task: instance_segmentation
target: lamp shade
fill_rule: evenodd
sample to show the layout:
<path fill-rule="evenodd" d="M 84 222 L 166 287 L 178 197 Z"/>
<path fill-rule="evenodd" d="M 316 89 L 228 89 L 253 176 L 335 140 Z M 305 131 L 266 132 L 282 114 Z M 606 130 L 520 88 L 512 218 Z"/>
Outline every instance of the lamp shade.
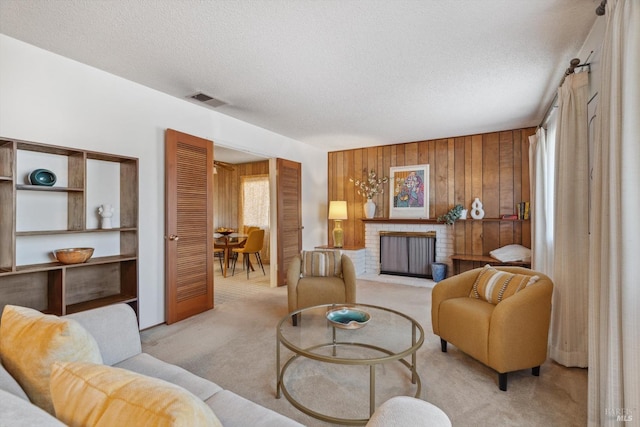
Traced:
<path fill-rule="evenodd" d="M 329 214 L 328 219 L 333 220 L 344 220 L 348 218 L 347 213 L 347 201 L 330 201 L 329 210 Z"/>

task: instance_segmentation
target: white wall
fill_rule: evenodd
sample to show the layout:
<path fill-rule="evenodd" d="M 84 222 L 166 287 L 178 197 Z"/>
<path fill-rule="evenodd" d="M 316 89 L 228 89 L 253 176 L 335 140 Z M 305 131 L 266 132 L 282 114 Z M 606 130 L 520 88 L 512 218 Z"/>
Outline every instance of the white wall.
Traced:
<path fill-rule="evenodd" d="M 219 142 L 224 145 L 267 156 L 284 158 L 302 163 L 303 221 L 303 246 L 307 248 L 326 243 L 327 153 L 310 146 L 180 99 L 170 96 L 0 34 L 0 136 L 135 157 L 139 157 L 140 197 L 140 253 L 139 274 L 140 326 L 144 328 L 164 322 L 164 130 L 170 128 Z"/>

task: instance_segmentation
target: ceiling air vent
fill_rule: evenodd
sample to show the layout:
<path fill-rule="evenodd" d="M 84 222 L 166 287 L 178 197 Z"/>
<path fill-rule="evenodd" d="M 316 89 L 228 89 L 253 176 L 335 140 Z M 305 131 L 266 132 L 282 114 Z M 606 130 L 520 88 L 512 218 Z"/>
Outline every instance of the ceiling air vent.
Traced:
<path fill-rule="evenodd" d="M 216 108 L 227 104 L 227 103 L 214 98 L 201 92 L 199 92 L 189 96 L 187 97 L 200 102 L 201 102 L 213 108 Z"/>

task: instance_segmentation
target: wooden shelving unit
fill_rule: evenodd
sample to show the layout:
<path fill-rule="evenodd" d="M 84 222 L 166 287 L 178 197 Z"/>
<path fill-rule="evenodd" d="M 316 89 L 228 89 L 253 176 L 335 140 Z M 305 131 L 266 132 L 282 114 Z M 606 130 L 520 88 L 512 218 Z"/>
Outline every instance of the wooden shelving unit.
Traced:
<path fill-rule="evenodd" d="M 0 247 L 0 311 L 5 304 L 28 306 L 50 314 L 63 315 L 121 302 L 128 303 L 138 314 L 138 159 L 129 157 L 61 147 L 0 137 Z M 93 207 L 88 205 L 88 200 L 95 190 L 88 183 L 88 165 L 90 161 L 102 162 L 118 171 L 114 181 L 120 184 L 111 192 L 118 194 L 119 218 L 119 227 L 110 229 L 88 228 L 87 214 Z M 66 229 L 36 230 L 37 228 L 17 230 L 18 218 L 21 201 L 19 194 L 29 193 L 32 200 L 56 198 L 52 205 L 56 207 L 66 204 L 66 212 L 46 212 L 52 215 L 66 216 Z M 83 242 L 98 237 L 109 240 L 111 246 L 119 246 L 118 253 L 95 256 L 85 263 L 66 265 L 56 262 L 53 257 L 49 262 L 40 262 L 43 255 L 57 249 L 56 240 L 67 242 L 76 240 Z M 21 164 L 20 154 L 38 155 L 46 162 L 49 157 L 59 163 L 66 163 L 65 183 L 51 187 L 26 184 L 19 171 L 38 168 L 40 164 Z M 25 255 L 20 253 L 20 245 L 24 240 L 42 247 L 37 262 L 24 262 Z"/>
<path fill-rule="evenodd" d="M 488 255 L 491 251 L 507 244 L 516 243 L 530 247 L 530 221 L 521 219 L 488 218 L 478 219 L 468 218 L 464 220 L 457 220 L 454 226 L 456 235 L 455 252 L 451 257 L 453 264 L 453 273 L 458 274 L 472 269 L 481 267 L 487 264 L 499 266 L 513 266 L 530 267 L 530 263 L 515 262 L 511 263 L 504 263 Z"/>
<path fill-rule="evenodd" d="M 490 256 L 480 255 L 473 255 L 455 254 L 451 256 L 454 268 L 454 275 L 472 269 L 482 267 L 487 264 L 495 266 L 514 266 L 530 268 L 531 264 L 524 262 L 502 262 Z"/>

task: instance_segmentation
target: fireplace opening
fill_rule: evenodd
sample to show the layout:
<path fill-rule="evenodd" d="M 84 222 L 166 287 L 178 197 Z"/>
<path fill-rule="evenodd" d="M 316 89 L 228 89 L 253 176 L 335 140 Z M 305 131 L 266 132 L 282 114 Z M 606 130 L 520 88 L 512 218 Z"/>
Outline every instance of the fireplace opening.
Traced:
<path fill-rule="evenodd" d="M 380 234 L 380 273 L 385 274 L 425 278 L 432 278 L 431 264 L 435 262 L 436 244 L 436 235 L 435 231 L 423 232 L 390 232 L 382 231 Z"/>

